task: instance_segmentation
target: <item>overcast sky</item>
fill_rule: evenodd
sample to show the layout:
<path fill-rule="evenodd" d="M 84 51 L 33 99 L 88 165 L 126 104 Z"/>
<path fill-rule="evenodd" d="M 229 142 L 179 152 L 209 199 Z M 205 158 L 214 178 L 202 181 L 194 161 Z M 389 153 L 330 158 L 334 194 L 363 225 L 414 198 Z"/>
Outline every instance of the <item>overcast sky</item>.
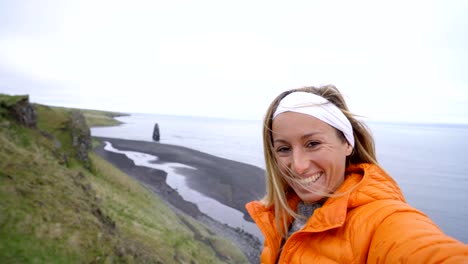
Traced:
<path fill-rule="evenodd" d="M 1 0 L 0 5 L 0 93 L 15 94 L 29 94 L 33 102 L 53 105 L 130 112 L 211 116 L 248 119 L 261 119 L 270 101 L 282 90 L 310 85 L 334 84 L 343 92 L 353 112 L 375 120 L 454 122 L 468 123 L 468 1 L 327 1 L 191 0 L 144 1 L 140 0 Z"/>

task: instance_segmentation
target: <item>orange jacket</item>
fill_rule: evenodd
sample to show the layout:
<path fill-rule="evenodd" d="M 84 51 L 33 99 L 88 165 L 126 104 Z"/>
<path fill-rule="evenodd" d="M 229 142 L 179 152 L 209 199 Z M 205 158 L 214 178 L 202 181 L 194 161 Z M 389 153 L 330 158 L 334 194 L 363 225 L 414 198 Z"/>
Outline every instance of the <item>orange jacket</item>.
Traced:
<path fill-rule="evenodd" d="M 406 204 L 401 192 L 397 185 L 381 170 L 377 166 L 369 164 L 361 164 L 350 167 L 347 171 L 347 177 L 345 181 L 336 193 L 341 193 L 361 182 L 359 186 L 344 196 L 329 198 L 321 208 L 317 209 L 309 219 L 304 227 L 289 237 L 284 246 L 278 263 L 442 263 L 468 263 L 468 246 L 444 234 L 426 215 Z M 260 201 L 254 201 L 245 205 L 248 211 L 262 232 L 265 239 L 260 263 L 276 263 L 282 240 L 277 230 L 274 217 L 273 206 L 266 208 Z M 289 201 L 293 209 L 298 205 L 299 198 L 295 196 Z"/>

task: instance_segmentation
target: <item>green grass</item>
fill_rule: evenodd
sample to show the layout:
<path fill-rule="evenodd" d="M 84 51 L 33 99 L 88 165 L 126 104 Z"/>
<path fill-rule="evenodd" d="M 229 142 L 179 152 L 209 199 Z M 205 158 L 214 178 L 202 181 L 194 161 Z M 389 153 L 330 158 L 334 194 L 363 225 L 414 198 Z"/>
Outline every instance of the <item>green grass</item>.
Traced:
<path fill-rule="evenodd" d="M 19 101 L 30 98 L 27 96 L 29 95 L 18 95 L 12 96 L 0 93 L 0 105 L 3 107 L 10 107 L 14 105 Z"/>
<path fill-rule="evenodd" d="M 179 216 L 172 211 L 156 196 L 150 191 L 95 155 L 92 156 L 95 166 L 97 176 L 93 182 L 93 188 L 103 202 L 103 205 L 110 217 L 120 223 L 120 230 L 127 240 L 132 241 L 136 241 L 142 245 L 150 251 L 157 249 L 159 257 L 163 263 L 173 263 L 176 259 L 182 262 L 196 261 L 198 263 L 217 263 L 216 252 L 209 246 L 194 239 L 194 232 L 182 222 Z M 200 225 L 201 230 L 206 229 Z"/>
<path fill-rule="evenodd" d="M 70 166 L 66 166 L 61 162 L 60 153 L 73 152 L 66 125 L 69 117 L 69 111 L 52 107 L 38 106 L 38 129 L 27 129 L 11 121 L 8 127 L 0 127 L 0 263 L 248 263 L 247 259 L 231 242 L 216 236 L 205 226 L 188 216 L 176 214 L 157 196 L 145 187 L 117 169 L 94 153 L 89 153 L 92 166 L 91 171 L 86 170 L 77 162 Z"/>
<path fill-rule="evenodd" d="M 0 231 L 2 239 L 0 243 L 0 258 L 8 263 L 39 263 L 43 261 L 58 259 L 73 260 L 80 256 L 79 261 L 90 261 L 96 256 L 103 255 L 111 251 L 106 244 L 99 244 L 96 234 L 101 230 L 102 225 L 92 212 L 97 205 L 94 199 L 86 194 L 83 188 L 78 187 L 86 185 L 86 179 L 79 179 L 77 171 L 68 170 L 57 163 L 55 158 L 44 149 L 32 142 L 29 146 L 22 146 L 21 142 L 16 140 L 22 137 L 17 135 L 0 135 L 0 208 L 2 215 L 0 222 Z M 84 238 L 77 243 L 73 236 Z M 106 233 L 106 237 L 112 237 L 111 233 Z M 98 244 L 95 248 L 94 244 Z"/>
<path fill-rule="evenodd" d="M 74 110 L 79 111 L 84 115 L 87 123 L 89 127 L 106 126 L 113 126 L 122 124 L 123 123 L 115 119 L 115 117 L 124 116 L 129 115 L 125 113 L 97 110 L 84 109 L 74 108 L 54 107 L 50 107 L 60 112 L 69 112 Z"/>
<path fill-rule="evenodd" d="M 128 115 L 127 114 L 112 112 L 105 111 L 91 110 L 87 110 L 81 109 L 80 111 L 83 113 L 89 126 L 91 127 L 102 126 L 110 126 L 119 125 L 123 123 L 115 119 L 115 117 Z"/>
<path fill-rule="evenodd" d="M 49 113 L 54 114 L 63 114 L 65 115 L 72 111 L 80 111 L 85 117 L 87 123 L 89 127 L 108 126 L 113 126 L 122 124 L 123 123 L 115 119 L 115 117 L 129 115 L 124 113 L 108 111 L 85 109 L 73 108 L 69 108 L 54 106 L 48 106 L 40 104 L 34 104 L 40 113 L 38 115 L 44 119 L 49 119 L 46 115 Z M 0 119 L 5 118 L 8 114 L 7 108 L 13 106 L 20 101 L 30 97 L 27 95 L 16 95 L 14 96 L 0 93 Z M 50 119 L 48 120 L 55 121 L 60 121 L 55 119 Z M 47 111 L 43 111 L 46 107 Z"/>
<path fill-rule="evenodd" d="M 0 121 L 8 116 L 9 112 L 8 114 L 7 108 L 9 108 L 13 106 L 20 101 L 29 98 L 27 95 L 21 95 L 11 96 L 4 94 L 0 93 Z"/>

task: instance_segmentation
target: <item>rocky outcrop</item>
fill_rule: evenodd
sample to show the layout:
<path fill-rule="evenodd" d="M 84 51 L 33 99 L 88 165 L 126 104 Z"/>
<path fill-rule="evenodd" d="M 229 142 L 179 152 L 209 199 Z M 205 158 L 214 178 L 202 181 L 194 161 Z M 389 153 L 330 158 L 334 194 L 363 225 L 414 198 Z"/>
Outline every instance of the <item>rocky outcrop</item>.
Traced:
<path fill-rule="evenodd" d="M 159 127 L 158 123 L 155 123 L 153 132 L 153 136 L 152 137 L 154 141 L 159 142 L 160 140 L 160 134 Z"/>
<path fill-rule="evenodd" d="M 92 147 L 92 142 L 90 129 L 88 126 L 82 113 L 78 111 L 72 111 L 70 118 L 71 118 L 70 123 L 70 129 L 72 137 L 72 141 L 73 147 L 75 151 L 77 159 L 82 162 L 85 167 L 89 170 L 90 168 L 90 162 L 88 154 Z"/>
<path fill-rule="evenodd" d="M 35 128 L 37 124 L 37 113 L 34 105 L 30 104 L 28 95 L 21 95 L 19 96 L 13 96 L 5 97 L 4 96 L 5 100 L 0 100 L 1 113 L 11 116 L 21 124 L 27 127 Z"/>
<path fill-rule="evenodd" d="M 35 128 L 37 124 L 37 113 L 35 107 L 31 104 L 29 102 L 29 97 L 27 96 L 23 99 L 18 102 L 13 109 L 13 113 L 16 118 L 19 122 L 25 126 Z"/>
<path fill-rule="evenodd" d="M 80 111 L 72 110 L 70 114 L 69 119 L 66 123 L 66 127 L 62 128 L 60 133 L 71 133 L 72 143 L 72 153 L 70 153 L 69 148 L 63 148 L 62 146 L 63 142 L 60 142 L 54 132 L 39 131 L 41 134 L 52 141 L 55 148 L 53 151 L 56 156 L 60 158 L 60 162 L 68 166 L 71 157 L 73 156 L 89 170 L 91 167 L 90 160 L 88 154 L 92 147 L 92 142 L 90 129 L 86 122 L 84 115 Z M 36 105 L 29 103 L 29 95 L 21 95 L 13 96 L 0 94 L 0 128 L 9 128 L 12 122 L 31 128 L 38 129 Z"/>

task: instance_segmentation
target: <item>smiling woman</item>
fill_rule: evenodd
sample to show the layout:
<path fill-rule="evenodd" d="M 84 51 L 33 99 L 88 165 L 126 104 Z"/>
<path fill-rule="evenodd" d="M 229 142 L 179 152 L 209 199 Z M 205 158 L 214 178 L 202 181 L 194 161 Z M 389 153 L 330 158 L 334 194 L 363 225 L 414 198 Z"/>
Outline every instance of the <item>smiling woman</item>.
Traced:
<path fill-rule="evenodd" d="M 317 202 L 340 186 L 344 180 L 346 159 L 352 152 L 352 147 L 346 140 L 340 132 L 336 133 L 336 129 L 314 117 L 305 114 L 292 112 L 288 112 L 278 116 L 276 120 L 273 124 L 273 146 L 275 153 L 275 157 L 280 169 L 281 174 L 288 183 L 302 200 L 307 203 L 312 203 Z M 301 127 L 304 129 L 298 130 L 289 129 L 293 127 Z M 314 160 L 313 167 L 309 165 L 309 160 Z"/>
<path fill-rule="evenodd" d="M 266 165 L 266 196 L 260 201 L 252 201 L 245 206 L 265 236 L 264 248 L 261 257 L 261 263 L 421 263 L 466 263 L 468 259 L 468 246 L 445 234 L 426 215 L 407 204 L 398 185 L 377 162 L 373 139 L 365 124 L 357 119 L 350 113 L 341 93 L 334 86 L 308 87 L 283 92 L 271 103 L 264 120 L 263 140 Z"/>

